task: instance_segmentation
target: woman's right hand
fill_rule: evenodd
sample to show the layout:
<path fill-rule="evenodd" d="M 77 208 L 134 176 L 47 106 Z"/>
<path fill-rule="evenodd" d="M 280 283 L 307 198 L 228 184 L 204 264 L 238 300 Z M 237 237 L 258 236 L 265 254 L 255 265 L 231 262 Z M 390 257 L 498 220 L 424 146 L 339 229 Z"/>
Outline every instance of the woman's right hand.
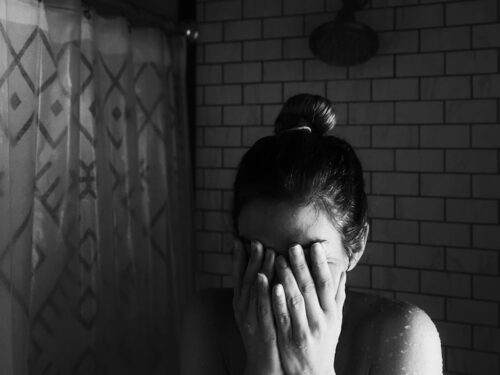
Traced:
<path fill-rule="evenodd" d="M 284 375 L 281 365 L 278 350 L 276 332 L 271 305 L 269 282 L 273 275 L 275 254 L 269 249 L 264 250 L 262 245 L 257 241 L 251 241 L 249 259 L 242 245 L 241 241 L 236 239 L 234 249 L 233 272 L 234 287 L 233 308 L 236 322 L 240 331 L 246 351 L 246 362 L 245 375 Z"/>

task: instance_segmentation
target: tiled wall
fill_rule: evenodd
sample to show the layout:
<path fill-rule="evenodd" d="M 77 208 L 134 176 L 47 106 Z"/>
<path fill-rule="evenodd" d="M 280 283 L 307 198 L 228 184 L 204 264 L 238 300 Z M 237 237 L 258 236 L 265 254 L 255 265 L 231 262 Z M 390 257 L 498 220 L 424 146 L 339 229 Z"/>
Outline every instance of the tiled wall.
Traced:
<path fill-rule="evenodd" d="M 301 92 L 316 93 L 330 98 L 336 105 L 339 119 L 337 133 L 355 145 L 364 166 L 370 203 L 371 237 L 363 263 L 350 276 L 349 284 L 354 287 L 413 302 L 428 312 L 438 325 L 444 347 L 446 373 L 498 374 L 500 357 L 500 234 L 499 215 L 500 193 L 500 85 L 499 62 L 500 40 L 499 6 L 497 1 L 372 0 L 370 7 L 357 13 L 357 19 L 370 25 L 379 32 L 380 46 L 378 54 L 367 63 L 346 69 L 326 65 L 314 58 L 308 50 L 308 35 L 317 26 L 332 19 L 342 1 L 304 0 L 247 0 L 199 1 L 197 5 L 201 33 L 197 53 L 197 145 L 196 176 L 197 244 L 199 267 L 199 287 L 231 287 L 231 188 L 239 158 L 256 139 L 272 133 L 272 124 L 283 102 L 291 95 Z"/>

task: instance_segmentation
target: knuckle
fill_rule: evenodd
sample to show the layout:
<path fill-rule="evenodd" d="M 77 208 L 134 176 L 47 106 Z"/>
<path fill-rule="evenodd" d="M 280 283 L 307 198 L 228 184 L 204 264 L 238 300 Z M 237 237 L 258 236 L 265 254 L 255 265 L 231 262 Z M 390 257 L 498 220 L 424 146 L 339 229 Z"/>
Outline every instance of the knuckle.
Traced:
<path fill-rule="evenodd" d="M 269 313 L 268 309 L 265 306 L 259 305 L 258 309 L 258 313 L 261 318 L 265 318 L 268 317 Z"/>
<path fill-rule="evenodd" d="M 306 280 L 300 285 L 300 289 L 303 295 L 304 294 L 310 294 L 314 292 L 315 292 L 315 285 L 313 281 L 314 280 Z"/>
<path fill-rule="evenodd" d="M 320 324 L 316 322 L 312 322 L 314 323 L 310 323 L 310 330 L 311 334 L 315 337 L 318 337 L 321 331 L 322 331 L 321 324 Z"/>
<path fill-rule="evenodd" d="M 278 321 L 281 326 L 287 326 L 289 321 L 288 316 L 288 315 L 284 313 L 279 313 L 277 319 Z"/>
<path fill-rule="evenodd" d="M 329 289 L 333 288 L 333 283 L 331 278 L 323 278 L 318 281 L 318 287 L 322 289 Z"/>
<path fill-rule="evenodd" d="M 305 332 L 300 331 L 302 332 L 298 332 L 294 335 L 293 340 L 295 346 L 302 351 L 306 351 L 308 347 L 307 333 L 306 335 Z"/>
<path fill-rule="evenodd" d="M 245 332 L 249 334 L 254 334 L 256 330 L 256 327 L 252 324 L 248 322 L 246 322 L 243 326 Z"/>
<path fill-rule="evenodd" d="M 304 302 L 303 296 L 299 294 L 291 296 L 288 300 L 288 305 L 293 309 L 297 310 L 299 309 L 303 306 Z"/>
<path fill-rule="evenodd" d="M 272 343 L 276 341 L 276 337 L 270 330 L 266 330 L 263 336 L 263 341 L 266 343 Z"/>
<path fill-rule="evenodd" d="M 322 320 L 318 320 L 311 323 L 310 324 L 310 328 L 311 334 L 315 337 L 320 337 L 327 327 L 326 328 L 326 324 L 327 322 Z"/>
<path fill-rule="evenodd" d="M 304 271 L 308 269 L 307 264 L 305 262 L 299 261 L 294 261 L 293 264 L 295 268 L 299 271 Z"/>

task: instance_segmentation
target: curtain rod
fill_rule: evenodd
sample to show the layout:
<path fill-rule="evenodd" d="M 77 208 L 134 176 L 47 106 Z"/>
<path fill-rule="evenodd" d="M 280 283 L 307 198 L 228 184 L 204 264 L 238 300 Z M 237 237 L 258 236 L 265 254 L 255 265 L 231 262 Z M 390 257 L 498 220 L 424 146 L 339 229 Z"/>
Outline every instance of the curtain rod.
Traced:
<path fill-rule="evenodd" d="M 120 15 L 124 17 L 130 22 L 132 26 L 151 26 L 159 28 L 169 35 L 182 35 L 186 37 L 189 42 L 195 42 L 199 36 L 199 32 L 195 21 L 188 20 L 184 21 L 175 21 L 159 15 L 151 11 L 141 7 L 127 0 L 123 0 L 119 2 L 112 0 L 81 0 L 84 7 L 84 12 L 88 14 L 90 7 L 95 8 L 98 13 L 104 16 L 109 15 Z M 69 7 L 59 6 L 49 2 L 49 6 L 56 8 L 69 9 Z M 45 2 L 42 0 L 38 0 L 40 3 Z"/>
<path fill-rule="evenodd" d="M 190 42 L 194 42 L 198 37 L 199 33 L 195 21 L 174 21 L 163 16 L 156 14 L 152 11 L 141 7 L 131 1 L 125 0 L 118 1 L 114 0 L 83 0 L 83 3 L 90 5 L 97 9 L 97 10 L 107 8 L 113 12 L 120 14 L 127 18 L 133 26 L 155 26 L 163 30 L 168 34 L 179 35 L 184 35 Z"/>

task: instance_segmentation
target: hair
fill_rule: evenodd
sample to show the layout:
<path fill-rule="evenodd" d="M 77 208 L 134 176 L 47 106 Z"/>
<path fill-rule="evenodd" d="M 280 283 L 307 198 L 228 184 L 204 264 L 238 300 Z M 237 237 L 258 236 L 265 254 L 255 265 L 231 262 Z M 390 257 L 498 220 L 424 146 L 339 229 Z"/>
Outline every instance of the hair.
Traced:
<path fill-rule="evenodd" d="M 287 201 L 304 206 L 312 205 L 326 213 L 341 236 L 348 256 L 363 249 L 367 228 L 367 201 L 361 164 L 352 147 L 345 141 L 331 134 L 335 125 L 336 119 L 333 104 L 319 95 L 301 94 L 292 97 L 285 103 L 275 122 L 275 135 L 261 138 L 248 150 L 241 160 L 234 185 L 233 221 L 237 232 L 238 218 L 244 206 L 253 201 L 260 200 L 267 200 L 279 202 Z"/>

